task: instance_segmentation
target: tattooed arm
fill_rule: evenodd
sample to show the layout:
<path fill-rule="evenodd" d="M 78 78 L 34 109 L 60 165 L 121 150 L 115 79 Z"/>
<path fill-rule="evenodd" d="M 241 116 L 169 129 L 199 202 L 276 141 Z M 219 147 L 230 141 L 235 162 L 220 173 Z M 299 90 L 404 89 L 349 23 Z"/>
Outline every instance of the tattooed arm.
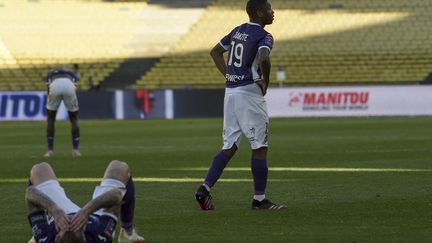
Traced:
<path fill-rule="evenodd" d="M 63 210 L 56 205 L 50 198 L 40 191 L 33 186 L 28 186 L 26 193 L 26 202 L 28 206 L 30 212 L 38 210 L 47 210 L 49 214 L 50 214 L 54 217 L 54 221 L 58 232 L 63 231 L 67 231 L 69 227 L 69 219 Z"/>
<path fill-rule="evenodd" d="M 122 200 L 122 194 L 120 190 L 116 189 L 113 189 L 95 198 L 87 203 L 74 217 L 71 222 L 70 231 L 78 231 L 82 229 L 87 223 L 89 215 L 98 210 L 102 208 L 112 208 L 121 204 Z"/>

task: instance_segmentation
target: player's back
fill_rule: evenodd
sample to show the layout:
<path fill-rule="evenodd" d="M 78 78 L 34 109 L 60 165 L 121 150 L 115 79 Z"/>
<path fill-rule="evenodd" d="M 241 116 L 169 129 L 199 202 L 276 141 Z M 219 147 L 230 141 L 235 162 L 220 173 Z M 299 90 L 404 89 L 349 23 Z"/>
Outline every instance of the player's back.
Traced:
<path fill-rule="evenodd" d="M 50 71 L 47 76 L 46 79 L 47 84 L 53 83 L 52 82 L 56 79 L 65 78 L 70 80 L 71 82 L 75 84 L 79 79 L 77 75 L 73 72 L 69 70 L 57 69 Z"/>
<path fill-rule="evenodd" d="M 273 37 L 258 24 L 250 22 L 236 27 L 232 32 L 221 40 L 221 43 L 228 52 L 227 67 L 226 79 L 227 81 L 226 85 L 230 88 L 247 85 L 261 78 L 261 71 L 259 70 L 258 55 L 258 50 L 263 47 L 267 47 L 271 50 L 273 43 Z"/>

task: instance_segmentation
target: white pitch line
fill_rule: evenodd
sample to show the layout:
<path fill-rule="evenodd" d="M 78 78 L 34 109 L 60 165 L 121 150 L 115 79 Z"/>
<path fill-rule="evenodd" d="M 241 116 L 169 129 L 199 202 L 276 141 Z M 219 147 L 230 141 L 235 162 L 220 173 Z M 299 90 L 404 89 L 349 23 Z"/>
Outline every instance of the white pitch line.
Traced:
<path fill-rule="evenodd" d="M 268 171 L 279 171 L 302 172 L 432 172 L 432 169 L 421 169 L 399 168 L 330 168 L 324 167 L 320 168 L 308 167 L 270 167 Z M 173 169 L 171 170 L 194 171 L 206 171 L 209 169 L 205 167 L 195 167 L 191 168 L 187 168 Z M 229 167 L 224 169 L 224 171 L 250 171 L 251 169 L 247 167 Z"/>
<path fill-rule="evenodd" d="M 148 182 L 153 183 L 151 182 L 168 183 L 180 183 L 199 182 L 203 182 L 204 178 L 159 178 L 137 177 L 133 177 L 134 182 Z M 70 183 L 97 183 L 101 181 L 101 178 L 59 178 L 59 182 Z M 13 178 L 9 179 L 3 178 L 5 179 L 0 179 L 0 184 L 5 183 L 27 183 L 29 178 Z M 217 181 L 222 182 L 234 183 L 237 182 L 252 182 L 252 179 L 242 178 L 222 178 Z M 295 179 L 268 179 L 268 181 L 273 182 L 283 182 L 292 181 Z"/>

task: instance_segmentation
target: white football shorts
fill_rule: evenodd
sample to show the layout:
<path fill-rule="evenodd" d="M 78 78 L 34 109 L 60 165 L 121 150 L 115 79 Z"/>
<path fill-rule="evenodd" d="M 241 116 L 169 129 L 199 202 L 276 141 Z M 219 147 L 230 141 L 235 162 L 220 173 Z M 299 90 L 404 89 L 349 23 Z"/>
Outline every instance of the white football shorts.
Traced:
<path fill-rule="evenodd" d="M 224 114 L 223 137 L 223 149 L 230 149 L 235 144 L 239 147 L 242 133 L 247 137 L 253 150 L 263 147 L 268 147 L 268 126 L 269 122 L 266 102 L 258 85 L 254 83 L 249 85 L 233 88 L 226 88 L 224 102 Z"/>
<path fill-rule="evenodd" d="M 46 107 L 48 110 L 57 111 L 62 101 L 63 101 L 66 107 L 69 112 L 73 112 L 78 111 L 79 107 L 78 106 L 78 102 L 76 94 L 76 87 L 70 79 L 66 78 L 57 78 L 52 81 L 49 85 L 49 90 L 47 102 Z"/>
<path fill-rule="evenodd" d="M 99 186 L 96 186 L 94 191 L 93 194 L 92 199 L 93 199 L 115 188 L 120 189 L 123 198 L 126 192 L 126 187 L 124 183 L 118 180 L 114 179 L 106 178 L 107 179 L 103 179 Z M 108 215 L 112 217 L 117 220 L 117 216 L 109 212 L 107 212 L 103 209 L 99 209 L 98 211 L 94 212 L 94 214 L 99 215 Z"/>
<path fill-rule="evenodd" d="M 48 180 L 34 187 L 43 193 L 48 197 L 60 208 L 67 214 L 73 213 L 77 212 L 80 208 L 67 197 L 64 190 L 61 186 L 57 180 Z"/>
<path fill-rule="evenodd" d="M 67 214 L 78 212 L 81 209 L 67 197 L 64 190 L 61 186 L 57 180 L 48 180 L 36 186 L 36 188 L 47 196 Z M 126 188 L 123 182 L 115 179 L 103 179 L 99 186 L 96 186 L 93 195 L 92 199 L 93 199 L 110 190 L 116 188 L 120 190 L 123 197 L 126 192 Z M 99 215 L 108 215 L 116 219 L 118 218 L 113 214 L 109 212 L 105 212 L 103 208 L 93 213 Z"/>

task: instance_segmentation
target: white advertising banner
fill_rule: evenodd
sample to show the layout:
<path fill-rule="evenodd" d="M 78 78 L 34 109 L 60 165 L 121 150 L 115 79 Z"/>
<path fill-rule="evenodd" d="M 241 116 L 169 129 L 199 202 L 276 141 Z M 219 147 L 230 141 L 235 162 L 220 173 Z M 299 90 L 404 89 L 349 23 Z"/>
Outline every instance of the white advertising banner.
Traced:
<path fill-rule="evenodd" d="M 0 121 L 27 120 L 46 120 L 46 111 L 45 106 L 47 97 L 46 92 L 0 92 Z M 67 111 L 62 101 L 62 103 L 57 112 L 57 120 L 63 120 L 68 118 Z"/>
<path fill-rule="evenodd" d="M 432 115 L 432 86 L 427 86 L 413 85 L 411 86 L 358 86 L 336 87 L 313 87 L 291 88 L 275 88 L 269 89 L 266 98 L 270 117 L 302 117 L 321 116 L 325 117 L 336 116 L 403 116 Z"/>

